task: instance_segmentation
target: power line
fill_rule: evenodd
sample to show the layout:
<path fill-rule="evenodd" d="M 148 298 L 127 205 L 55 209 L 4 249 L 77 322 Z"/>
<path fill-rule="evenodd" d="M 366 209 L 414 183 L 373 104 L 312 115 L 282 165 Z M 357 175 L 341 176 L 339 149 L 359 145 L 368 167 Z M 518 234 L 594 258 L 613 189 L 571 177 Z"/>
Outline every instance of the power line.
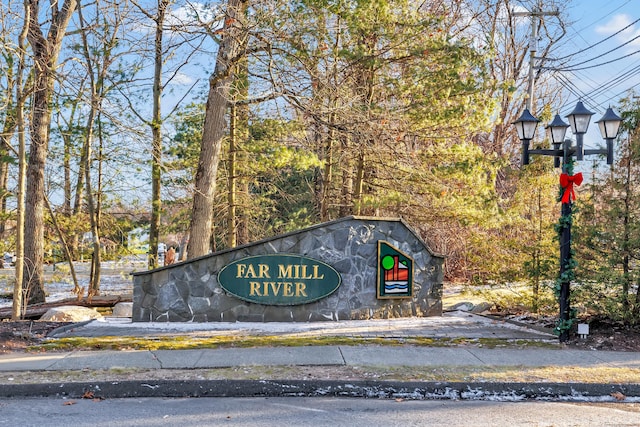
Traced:
<path fill-rule="evenodd" d="M 621 57 L 616 58 L 612 60 L 593 65 L 585 67 L 573 68 L 576 65 L 580 65 L 594 60 L 600 58 L 605 54 L 599 56 L 575 65 L 562 68 L 550 67 L 538 67 L 538 68 L 547 70 L 558 71 L 577 71 L 595 68 L 600 66 L 607 65 L 632 56 L 640 53 L 640 50 L 637 50 Z M 639 36 L 635 38 L 640 38 Z"/>
<path fill-rule="evenodd" d="M 640 50 L 636 51 L 615 59 L 586 67 L 576 68 L 579 66 L 593 61 L 603 57 L 631 43 L 640 38 L 640 34 L 623 43 L 599 55 L 581 62 L 561 67 L 546 67 L 540 66 L 539 69 L 544 69 L 556 71 L 578 71 L 597 67 L 615 62 L 627 58 L 640 52 Z M 618 34 L 624 31 L 636 23 L 640 21 L 640 18 L 639 18 L 619 31 L 596 43 L 573 54 L 560 58 L 547 58 L 547 60 L 554 61 L 559 61 L 568 58 L 600 44 Z"/>
<path fill-rule="evenodd" d="M 637 19 L 622 29 L 614 33 L 602 40 L 598 42 L 586 47 L 581 50 L 566 56 L 559 58 L 555 58 L 549 60 L 558 61 L 569 58 L 586 51 L 590 49 L 603 43 L 619 34 L 640 21 L 640 18 Z M 612 50 L 612 51 L 625 45 L 624 44 Z M 631 39 L 634 40 L 640 36 Z M 575 65 L 580 65 L 579 63 Z M 625 44 L 629 43 L 630 41 L 626 43 Z M 611 52 L 611 51 L 607 52 L 607 53 Z M 584 61 L 587 62 L 589 61 Z"/>
<path fill-rule="evenodd" d="M 576 50 L 580 48 L 574 41 L 575 38 L 579 38 L 585 43 L 583 44 L 588 44 L 587 40 L 583 37 L 583 32 L 600 22 L 611 16 L 619 10 L 624 8 L 628 4 L 633 1 L 638 1 L 636 0 L 627 0 L 617 6 L 609 3 L 615 3 L 616 0 L 607 0 L 610 2 L 606 5 L 609 5 L 615 7 L 608 12 L 604 13 L 598 13 L 596 19 L 580 28 L 573 31 L 573 34 L 568 34 L 568 37 L 564 39 L 564 43 L 570 43 L 575 45 Z M 594 15 L 589 12 L 588 16 L 591 17 Z M 564 60 L 572 55 L 569 55 L 563 58 Z M 573 49 L 569 49 L 570 52 Z"/>
<path fill-rule="evenodd" d="M 623 73 L 622 73 L 600 86 L 598 89 L 594 90 L 595 94 L 601 94 L 611 89 L 619 84 L 624 82 L 637 75 L 640 74 L 640 65 L 638 65 Z"/>
<path fill-rule="evenodd" d="M 584 64 L 605 56 L 610 53 L 623 47 L 639 38 L 640 38 L 640 35 L 637 36 L 616 47 L 598 56 L 593 58 L 571 66 L 569 67 L 573 67 Z"/>
<path fill-rule="evenodd" d="M 582 72 L 582 70 L 587 70 L 607 65 L 630 57 L 638 53 L 634 52 L 618 58 L 584 67 L 578 65 L 586 64 L 613 52 L 637 39 L 637 36 L 623 44 L 591 59 L 575 64 L 566 64 L 561 65 L 556 62 L 556 67 L 538 67 L 539 69 L 552 71 L 552 77 L 556 80 L 570 93 L 579 99 L 590 98 L 595 106 L 607 101 L 594 102 L 596 98 L 602 97 L 605 93 L 611 94 L 613 89 L 624 84 L 633 85 L 629 80 L 635 78 L 640 72 L 640 67 L 631 64 L 626 67 L 627 71 L 621 72 L 615 77 L 603 83 L 593 81 L 594 73 Z M 538 58 L 543 60 L 562 61 L 600 45 L 625 31 L 629 31 L 630 28 L 640 22 L 639 18 L 605 38 L 580 49 L 575 53 L 557 58 Z M 605 15 L 601 15 L 593 22 L 579 30 L 574 32 L 574 36 L 580 36 L 583 31 L 632 2 L 628 1 L 615 7 L 615 8 Z M 619 93 L 625 93 L 630 88 L 626 88 Z M 565 75 L 566 72 L 573 72 L 569 75 Z M 623 71 L 620 66 L 617 71 Z M 607 99 L 612 99 L 615 95 Z"/>
<path fill-rule="evenodd" d="M 633 68 L 617 76 L 606 84 L 588 92 L 581 91 L 574 81 L 577 80 L 584 82 L 584 79 L 572 74 L 571 78 L 563 75 L 562 72 L 556 72 L 552 74 L 552 77 L 578 100 L 583 100 L 591 107 L 596 109 L 605 107 L 607 103 L 613 99 L 618 100 L 621 96 L 629 91 L 634 86 L 625 88 L 604 99 L 598 99 L 607 91 L 612 89 L 623 81 L 634 77 L 640 74 L 640 64 Z M 568 101 L 558 109 L 571 108 L 572 102 Z"/>
<path fill-rule="evenodd" d="M 577 90 L 577 86 L 560 73 L 554 73 L 552 77 L 556 79 L 561 85 L 571 93 L 577 96 L 581 96 L 581 93 Z"/>
<path fill-rule="evenodd" d="M 566 89 L 578 99 L 582 99 L 589 105 L 597 104 L 593 98 L 588 94 L 586 94 L 579 89 L 577 85 L 560 73 L 554 73 L 552 77 L 553 77 Z M 567 102 L 558 109 L 560 110 L 571 104 Z"/>
<path fill-rule="evenodd" d="M 629 92 L 632 88 L 628 88 L 624 90 L 617 93 L 613 96 L 612 96 L 605 101 L 610 101 L 611 99 L 615 99 L 619 100 L 619 97 L 624 94 Z"/>

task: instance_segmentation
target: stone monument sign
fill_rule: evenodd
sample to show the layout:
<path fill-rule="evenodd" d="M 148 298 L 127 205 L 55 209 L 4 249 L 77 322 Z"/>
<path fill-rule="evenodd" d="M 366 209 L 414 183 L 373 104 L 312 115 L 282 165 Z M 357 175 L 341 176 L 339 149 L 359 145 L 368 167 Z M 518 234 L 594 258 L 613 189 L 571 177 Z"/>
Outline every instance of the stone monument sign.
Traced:
<path fill-rule="evenodd" d="M 293 232 L 153 270 L 133 273 L 134 292 L 132 317 L 134 322 L 225 322 L 248 321 L 259 322 L 359 320 L 363 319 L 436 316 L 442 314 L 442 271 L 443 257 L 433 253 L 413 230 L 402 219 L 347 217 Z"/>

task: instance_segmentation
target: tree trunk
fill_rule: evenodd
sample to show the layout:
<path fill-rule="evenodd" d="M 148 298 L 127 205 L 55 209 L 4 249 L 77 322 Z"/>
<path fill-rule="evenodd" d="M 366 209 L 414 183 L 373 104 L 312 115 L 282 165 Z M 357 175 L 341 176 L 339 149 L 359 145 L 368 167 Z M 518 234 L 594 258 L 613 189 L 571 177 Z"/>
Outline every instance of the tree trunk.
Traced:
<path fill-rule="evenodd" d="M 349 137 L 343 136 L 341 147 L 342 148 L 340 165 L 342 172 L 341 197 L 339 208 L 339 216 L 342 217 L 348 216 L 353 214 L 353 160 L 350 155 L 351 154 Z"/>
<path fill-rule="evenodd" d="M 76 101 L 70 104 L 68 113 L 64 115 L 63 123 L 58 122 L 58 128 L 61 129 L 60 134 L 63 144 L 63 164 L 64 176 L 63 189 L 64 199 L 62 208 L 65 215 L 71 216 L 72 210 L 72 162 L 74 156 L 73 151 L 73 135 L 76 117 L 81 97 L 77 97 Z M 78 92 L 80 94 L 83 88 L 79 88 Z M 80 175 L 84 176 L 81 171 Z"/>
<path fill-rule="evenodd" d="M 10 141 L 16 130 L 16 123 L 17 107 L 14 103 L 14 99 L 10 94 L 15 90 L 17 86 L 23 84 L 20 80 L 22 76 L 14 74 L 13 65 L 6 66 L 6 74 L 4 77 L 6 87 L 4 89 L 7 94 L 3 100 L 4 120 L 2 132 L 0 135 L 0 156 L 8 156 L 11 152 L 15 152 L 11 146 Z M 5 237 L 6 225 L 7 201 L 9 194 L 8 184 L 9 172 L 9 163 L 3 160 L 0 164 L 0 211 L 3 215 L 0 221 L 0 236 Z M 23 61 L 23 56 L 19 54 L 18 61 Z M 4 55 L 11 55 L 9 52 Z M 23 64 L 18 65 L 19 69 Z M 26 26 L 22 32 L 26 31 Z"/>
<path fill-rule="evenodd" d="M 83 152 L 86 154 L 84 167 L 86 186 L 86 196 L 88 212 L 90 220 L 93 250 L 88 293 L 89 299 L 100 294 L 101 256 L 99 220 L 99 204 L 97 204 L 93 189 L 91 175 L 92 155 L 92 147 L 94 136 L 94 126 L 100 109 L 103 92 L 102 83 L 104 80 L 105 66 L 100 67 L 97 63 L 94 63 L 87 40 L 86 34 L 83 30 L 82 36 L 85 59 L 87 64 L 89 76 L 91 97 L 89 113 L 85 130 L 85 139 Z M 78 7 L 78 13 L 82 29 L 87 27 L 83 17 L 81 4 Z M 103 59 L 105 63 L 108 61 L 106 53 Z"/>
<path fill-rule="evenodd" d="M 23 292 L 25 288 L 23 284 L 24 248 L 24 235 L 25 205 L 24 200 L 26 181 L 26 146 L 24 114 L 24 108 L 26 97 L 23 91 L 23 75 L 25 67 L 26 45 L 28 28 L 30 20 L 30 6 L 25 1 L 25 16 L 24 25 L 18 40 L 18 71 L 16 75 L 16 127 L 18 131 L 18 158 L 19 170 L 17 179 L 18 183 L 16 206 L 16 234 L 15 253 L 16 257 L 15 268 L 15 280 L 12 309 L 12 320 L 17 320 L 22 317 L 25 298 Z"/>
<path fill-rule="evenodd" d="M 98 219 L 98 209 L 96 205 L 92 186 L 91 173 L 93 130 L 98 105 L 95 85 L 92 85 L 92 100 L 85 135 L 86 164 L 84 168 L 86 185 L 86 197 L 88 213 L 90 220 L 93 250 L 88 293 L 88 297 L 99 295 L 100 281 L 100 260 L 101 256 L 100 249 L 100 237 Z"/>
<path fill-rule="evenodd" d="M 353 211 L 355 215 L 361 215 L 362 209 L 362 202 L 364 177 L 365 159 L 364 148 L 360 147 L 358 154 L 358 160 L 356 168 L 356 173 L 354 190 L 353 203 L 354 204 Z"/>
<path fill-rule="evenodd" d="M 158 248 L 160 232 L 162 204 L 161 193 L 162 147 L 162 138 L 161 129 L 162 119 L 161 115 L 162 77 L 163 53 L 163 28 L 166 11 L 172 0 L 158 0 L 157 10 L 157 14 L 155 18 L 155 40 L 154 44 L 155 52 L 154 65 L 153 98 L 153 108 L 151 125 L 152 137 L 152 181 L 151 220 L 149 236 L 149 253 L 148 264 L 151 269 L 158 267 Z"/>
<path fill-rule="evenodd" d="M 247 200 L 248 194 L 248 184 L 245 172 L 248 167 L 246 153 L 243 153 L 240 147 L 242 143 L 247 141 L 248 117 L 246 104 L 240 106 L 233 104 L 230 111 L 229 162 L 228 171 L 229 175 L 228 192 L 228 246 L 232 248 L 249 242 L 249 220 Z"/>
<path fill-rule="evenodd" d="M 0 136 L 0 155 L 7 156 L 12 152 L 12 148 L 10 144 L 10 137 L 14 134 L 16 127 L 16 107 L 13 103 L 13 98 L 7 95 L 4 106 L 5 114 L 3 130 Z M 0 163 L 0 211 L 3 215 L 0 221 L 0 236 L 4 237 L 6 229 L 6 222 L 7 204 L 7 198 L 9 195 L 8 187 L 9 169 L 9 163 L 4 161 Z M 16 84 L 20 84 L 20 82 L 16 82 L 13 76 L 12 66 L 7 69 L 6 82 L 6 92 L 9 94 L 14 91 Z"/>
<path fill-rule="evenodd" d="M 55 214 L 47 197 L 45 197 L 44 200 L 51 218 L 52 223 L 55 230 L 61 243 L 62 249 L 64 256 L 68 263 L 74 287 L 72 291 L 80 300 L 83 296 L 83 288 L 80 287 L 77 278 L 73 261 L 69 247 L 66 242 L 66 239 L 64 233 L 61 229 L 56 218 Z"/>
<path fill-rule="evenodd" d="M 84 178 L 86 174 L 84 169 L 87 163 L 87 159 L 86 146 L 82 146 L 80 159 L 79 166 L 75 188 L 75 196 L 73 206 L 73 215 L 79 214 L 82 209 L 83 204 L 82 202 L 84 191 Z"/>
<path fill-rule="evenodd" d="M 189 236 L 188 253 L 189 259 L 209 254 L 213 222 L 212 215 L 218 165 L 224 136 L 225 124 L 225 117 L 227 110 L 231 83 L 233 78 L 234 64 L 240 47 L 242 43 L 240 39 L 241 27 L 238 21 L 243 15 L 239 9 L 246 5 L 246 0 L 229 0 L 222 32 L 222 39 L 219 48 L 214 72 L 210 78 L 204 125 L 199 160 L 195 180 L 195 190 Z"/>
<path fill-rule="evenodd" d="M 44 179 L 44 170 L 47 152 L 49 117 L 47 113 L 49 104 L 49 95 L 53 89 L 51 73 L 46 71 L 47 67 L 40 67 L 36 65 L 36 69 L 42 69 L 42 71 L 36 71 L 36 90 L 33 97 L 33 116 L 30 127 L 31 145 L 27 169 L 27 179 L 25 205 L 25 242 L 24 277 L 26 281 L 27 303 L 40 303 L 45 301 L 45 296 L 43 284 L 43 262 L 44 258 L 43 241 L 44 236 L 43 219 Z"/>
<path fill-rule="evenodd" d="M 251 168 L 246 151 L 241 148 L 246 145 L 249 139 L 249 103 L 237 103 L 237 101 L 243 101 L 248 99 L 249 92 L 248 61 L 246 55 L 238 60 L 234 82 L 234 104 L 235 114 L 231 115 L 235 118 L 235 130 L 233 134 L 235 141 L 234 149 L 235 153 L 234 157 L 236 162 L 235 173 L 236 178 L 234 187 L 235 195 L 234 199 L 235 205 L 235 246 L 248 243 L 250 239 L 249 234 L 250 224 L 249 185 L 247 175 L 247 170 Z M 246 49 L 246 43 L 243 43 L 242 50 Z"/>
<path fill-rule="evenodd" d="M 25 209 L 24 279 L 26 280 L 27 297 L 28 303 L 39 303 L 45 301 L 43 274 L 44 248 L 44 175 L 48 146 L 49 129 L 51 118 L 50 103 L 54 88 L 56 64 L 66 29 L 76 6 L 76 0 L 65 0 L 60 10 L 56 10 L 57 4 L 48 4 L 48 7 L 53 9 L 47 38 L 44 37 L 40 23 L 40 0 L 26 0 L 25 5 L 30 9 L 28 38 L 33 52 L 34 74 L 34 91 L 32 101 L 32 113 L 30 125 L 30 134 L 31 140 L 27 174 Z"/>
<path fill-rule="evenodd" d="M 16 257 L 15 266 L 15 281 L 13 299 L 12 320 L 19 320 L 22 316 L 24 304 L 26 300 L 23 290 L 27 287 L 23 284 L 24 276 L 23 268 L 24 266 L 24 248 L 25 198 L 26 176 L 26 150 L 24 116 L 24 106 L 25 100 L 22 92 L 21 83 L 18 83 L 17 92 L 17 124 L 19 149 L 18 156 L 19 170 L 18 175 L 17 208 L 15 253 Z M 24 59 L 21 57 L 20 62 L 22 67 Z M 20 50 L 21 54 L 25 51 L 21 46 Z"/>
<path fill-rule="evenodd" d="M 234 248 L 237 244 L 237 230 L 236 211 L 237 205 L 236 190 L 237 170 L 236 166 L 237 134 L 237 109 L 235 104 L 231 106 L 230 117 L 230 122 L 228 164 L 228 195 L 227 200 L 228 204 L 227 208 L 228 218 L 227 243 L 229 248 Z"/>
<path fill-rule="evenodd" d="M 333 184 L 333 149 L 335 136 L 336 132 L 334 126 L 335 114 L 331 113 L 329 121 L 331 126 L 326 139 L 326 144 L 323 158 L 324 166 L 321 182 L 320 205 L 320 215 L 321 221 L 327 221 L 330 219 L 329 212 L 329 202 L 331 199 L 331 188 Z"/>

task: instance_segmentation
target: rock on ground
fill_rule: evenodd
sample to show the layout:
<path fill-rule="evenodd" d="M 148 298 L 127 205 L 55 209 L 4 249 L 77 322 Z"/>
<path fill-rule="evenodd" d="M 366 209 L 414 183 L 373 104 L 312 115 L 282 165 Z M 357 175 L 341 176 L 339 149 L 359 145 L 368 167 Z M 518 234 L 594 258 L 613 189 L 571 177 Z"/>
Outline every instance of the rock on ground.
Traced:
<path fill-rule="evenodd" d="M 60 306 L 49 309 L 40 319 L 42 321 L 67 322 L 77 322 L 98 319 L 104 317 L 93 308 L 78 306 Z"/>

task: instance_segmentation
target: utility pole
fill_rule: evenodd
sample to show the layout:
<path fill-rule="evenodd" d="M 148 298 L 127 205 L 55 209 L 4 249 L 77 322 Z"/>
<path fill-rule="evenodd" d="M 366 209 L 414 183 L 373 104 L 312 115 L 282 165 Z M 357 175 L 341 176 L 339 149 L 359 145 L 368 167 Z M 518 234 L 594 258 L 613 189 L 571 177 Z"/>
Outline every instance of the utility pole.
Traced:
<path fill-rule="evenodd" d="M 529 43 L 529 55 L 528 90 L 528 95 L 526 101 L 526 108 L 535 115 L 533 108 L 534 86 L 535 55 L 537 51 L 538 39 L 538 30 L 541 21 L 541 17 L 548 16 L 559 16 L 559 10 L 551 11 L 542 11 L 541 5 L 540 3 L 530 11 L 524 12 L 513 12 L 513 15 L 517 17 L 522 16 L 527 16 L 531 18 L 531 33 Z"/>

